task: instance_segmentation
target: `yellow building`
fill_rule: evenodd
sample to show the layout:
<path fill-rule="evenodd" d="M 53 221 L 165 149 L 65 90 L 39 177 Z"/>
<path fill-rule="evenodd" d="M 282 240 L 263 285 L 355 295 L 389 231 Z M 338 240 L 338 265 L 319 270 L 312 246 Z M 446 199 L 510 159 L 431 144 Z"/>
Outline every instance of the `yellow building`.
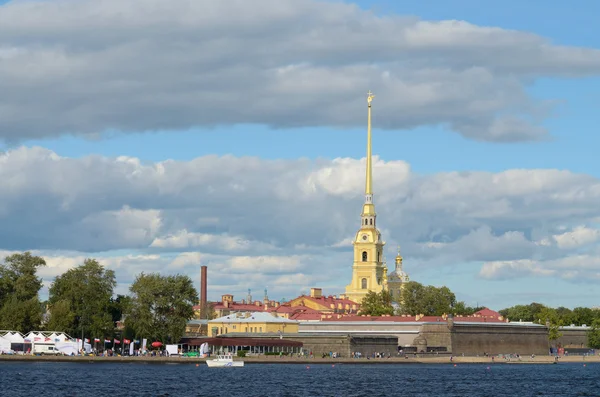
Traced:
<path fill-rule="evenodd" d="M 251 313 L 235 313 L 212 320 L 208 321 L 208 332 L 210 337 L 214 337 L 223 334 L 248 333 L 298 333 L 298 322 L 287 318 L 279 317 L 274 313 L 256 312 Z"/>
<path fill-rule="evenodd" d="M 367 140 L 366 173 L 365 200 L 361 216 L 361 225 L 353 241 L 354 251 L 354 258 L 352 280 L 350 284 L 346 286 L 345 295 L 350 300 L 361 303 L 363 298 L 369 291 L 380 292 L 387 288 L 387 268 L 383 256 L 383 248 L 385 244 L 379 231 L 376 226 L 376 214 L 373 200 L 372 181 L 371 105 L 374 96 L 370 91 L 367 98 L 368 106 L 368 133 Z"/>
<path fill-rule="evenodd" d="M 301 307 L 325 314 L 330 313 L 356 313 L 359 308 L 359 304 L 349 299 L 335 296 L 323 296 L 321 288 L 310 288 L 310 295 L 302 295 L 287 302 L 281 306 L 276 311 L 279 313 L 285 313 L 286 309 L 291 309 Z"/>

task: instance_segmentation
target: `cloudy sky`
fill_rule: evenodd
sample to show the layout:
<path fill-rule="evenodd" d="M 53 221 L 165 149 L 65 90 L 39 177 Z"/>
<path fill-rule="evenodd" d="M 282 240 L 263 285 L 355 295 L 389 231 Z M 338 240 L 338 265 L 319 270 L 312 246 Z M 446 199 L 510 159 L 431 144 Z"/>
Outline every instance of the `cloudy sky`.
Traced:
<path fill-rule="evenodd" d="M 387 1 L 245 0 L 88 0 L 0 1 L 0 255 L 29 249 L 46 258 L 49 265 L 42 273 L 47 286 L 56 275 L 92 256 L 117 272 L 119 292 L 125 292 L 138 272 L 186 273 L 198 281 L 200 264 L 209 266 L 209 299 L 229 292 L 241 299 L 250 287 L 257 298 L 268 288 L 270 299 L 291 298 L 318 286 L 328 294 L 340 294 L 351 278 L 352 248 L 349 242 L 358 227 L 364 187 L 366 91 L 373 90 L 375 200 L 390 266 L 400 243 L 410 278 L 425 284 L 447 285 L 465 302 L 497 308 L 536 301 L 555 306 L 596 306 L 600 296 L 600 185 L 598 117 L 600 113 L 600 35 L 596 18 L 600 4 L 590 0 L 580 7 L 537 0 L 488 3 L 484 10 L 476 0 Z"/>

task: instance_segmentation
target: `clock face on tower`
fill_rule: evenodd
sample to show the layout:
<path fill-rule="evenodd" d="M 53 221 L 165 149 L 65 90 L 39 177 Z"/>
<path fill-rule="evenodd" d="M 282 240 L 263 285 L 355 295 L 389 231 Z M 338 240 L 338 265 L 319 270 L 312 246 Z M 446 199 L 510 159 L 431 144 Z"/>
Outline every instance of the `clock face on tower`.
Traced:
<path fill-rule="evenodd" d="M 365 233 L 363 236 L 362 234 L 362 239 L 366 241 L 368 238 L 368 237 Z"/>

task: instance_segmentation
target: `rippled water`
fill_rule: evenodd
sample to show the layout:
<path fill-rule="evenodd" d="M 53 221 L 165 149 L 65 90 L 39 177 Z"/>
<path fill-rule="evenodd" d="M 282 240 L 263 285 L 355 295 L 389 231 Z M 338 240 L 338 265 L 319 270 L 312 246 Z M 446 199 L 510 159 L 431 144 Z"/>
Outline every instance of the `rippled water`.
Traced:
<path fill-rule="evenodd" d="M 600 396 L 600 364 L 573 364 L 563 363 L 556 365 L 460 364 L 455 367 L 449 364 L 343 365 L 314 365 L 253 364 L 240 368 L 209 368 L 205 365 L 183 364 L 50 363 L 46 362 L 26 363 L 0 362 L 0 396 L 213 396 L 217 397 L 258 396 L 346 396 L 535 396 Z"/>

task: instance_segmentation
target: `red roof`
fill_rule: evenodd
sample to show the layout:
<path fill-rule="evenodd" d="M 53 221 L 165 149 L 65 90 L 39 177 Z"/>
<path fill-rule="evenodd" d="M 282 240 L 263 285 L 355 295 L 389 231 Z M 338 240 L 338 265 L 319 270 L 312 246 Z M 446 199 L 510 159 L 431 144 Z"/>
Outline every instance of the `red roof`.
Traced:
<path fill-rule="evenodd" d="M 272 338 L 274 339 L 266 338 L 231 337 L 217 337 L 215 338 L 194 338 L 186 339 L 185 343 L 192 346 L 199 346 L 203 343 L 207 342 L 210 346 L 280 346 L 303 347 L 303 342 L 286 339 Z"/>
<path fill-rule="evenodd" d="M 487 308 L 485 308 L 473 314 L 478 315 L 484 317 L 491 317 L 498 318 L 502 316 L 501 314 L 486 307 Z"/>
<path fill-rule="evenodd" d="M 328 307 L 332 304 L 341 304 L 345 306 L 347 304 L 351 306 L 354 305 L 359 306 L 359 303 L 353 301 L 345 298 L 339 298 L 331 296 L 322 296 L 318 298 L 313 297 L 305 295 L 302 295 L 294 299 L 304 298 Z"/>
<path fill-rule="evenodd" d="M 502 320 L 497 317 L 480 317 L 472 316 L 466 317 L 464 316 L 454 317 L 454 322 L 476 322 L 497 323 L 504 323 L 507 321 L 503 320 Z"/>
<path fill-rule="evenodd" d="M 382 322 L 386 321 L 393 322 L 446 322 L 448 319 L 441 316 L 425 316 L 417 318 L 416 316 L 373 316 L 351 315 L 332 315 L 326 315 L 321 321 L 335 321 L 366 322 Z M 498 317 L 489 317 L 477 316 L 457 316 L 453 318 L 453 322 L 477 322 L 500 323 L 506 322 Z"/>

